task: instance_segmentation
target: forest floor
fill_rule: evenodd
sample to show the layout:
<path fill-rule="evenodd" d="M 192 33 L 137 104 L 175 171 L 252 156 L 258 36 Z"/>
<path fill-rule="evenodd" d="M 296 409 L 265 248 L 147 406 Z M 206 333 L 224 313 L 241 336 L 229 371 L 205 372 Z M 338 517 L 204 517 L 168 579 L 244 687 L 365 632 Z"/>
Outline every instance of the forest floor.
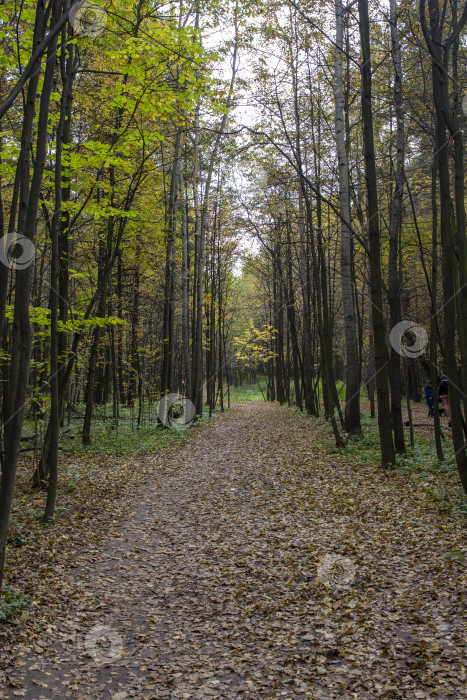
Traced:
<path fill-rule="evenodd" d="M 9 551 L 8 581 L 31 590 L 31 600 L 22 613 L 0 628 L 0 698 L 49 698 L 178 699 L 219 698 L 284 699 L 467 698 L 466 541 L 462 523 L 430 496 L 437 475 L 411 475 L 406 467 L 382 472 L 376 461 L 359 462 L 346 455 L 330 454 L 322 442 L 323 424 L 271 403 L 253 402 L 234 405 L 227 414 L 191 431 L 187 439 L 147 456 L 100 458 L 95 470 L 80 471 L 82 499 L 52 527 L 36 526 L 32 543 L 24 532 L 22 546 Z"/>

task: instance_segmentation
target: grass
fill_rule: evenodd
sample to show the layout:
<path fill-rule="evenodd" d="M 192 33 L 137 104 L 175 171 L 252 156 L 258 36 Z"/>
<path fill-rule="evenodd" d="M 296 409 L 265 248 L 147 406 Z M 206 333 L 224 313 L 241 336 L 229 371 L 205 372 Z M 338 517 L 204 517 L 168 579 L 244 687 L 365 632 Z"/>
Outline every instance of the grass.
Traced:
<path fill-rule="evenodd" d="M 231 386 L 231 402 L 237 402 L 261 400 L 265 400 L 267 393 L 267 381 L 266 377 L 261 377 L 259 381 L 261 388 L 260 390 L 257 382 L 253 384 L 245 384 L 237 387 Z M 345 396 L 345 383 L 341 381 L 337 381 L 336 386 L 339 397 L 343 400 Z M 294 395 L 294 383 L 291 379 L 290 384 L 290 391 L 292 398 Z M 320 379 L 319 384 L 319 394 L 322 398 L 322 382 Z"/>
<path fill-rule="evenodd" d="M 266 397 L 266 382 L 264 378 L 259 379 L 261 390 L 258 383 L 252 384 L 245 384 L 237 387 L 231 386 L 230 391 L 230 396 L 231 402 L 240 402 L 262 400 Z M 263 395 L 261 392 L 262 388 Z"/>

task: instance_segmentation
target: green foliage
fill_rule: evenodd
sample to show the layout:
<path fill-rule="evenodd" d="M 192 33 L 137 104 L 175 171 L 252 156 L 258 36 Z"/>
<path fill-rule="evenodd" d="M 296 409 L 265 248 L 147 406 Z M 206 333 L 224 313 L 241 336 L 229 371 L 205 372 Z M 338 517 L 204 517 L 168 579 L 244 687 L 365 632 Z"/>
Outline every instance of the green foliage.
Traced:
<path fill-rule="evenodd" d="M 65 475 L 66 487 L 65 487 L 68 492 L 74 492 L 78 486 L 81 479 L 80 473 L 79 466 L 71 463 L 65 463 L 63 467 L 64 475 Z"/>
<path fill-rule="evenodd" d="M 126 325 L 126 321 L 116 316 L 105 316 L 107 317 L 91 316 L 88 318 L 84 318 L 84 314 L 76 310 L 73 315 L 73 319 L 65 323 L 58 321 L 58 330 L 62 332 L 66 331 L 72 333 L 97 326 L 102 327 L 121 325 Z M 30 320 L 36 326 L 35 337 L 48 337 L 50 334 L 50 310 L 42 307 L 30 307 Z M 6 317 L 9 321 L 13 321 L 14 305 L 8 305 L 6 312 Z"/>
<path fill-rule="evenodd" d="M 8 532 L 7 543 L 8 547 L 14 548 L 18 548 L 22 547 L 30 542 L 31 538 L 29 531 L 14 518 L 11 518 L 10 520 Z"/>
<path fill-rule="evenodd" d="M 31 599 L 27 596 L 13 587 L 6 585 L 3 589 L 2 597 L 0 600 L 0 623 L 4 622 L 16 613 L 22 610 L 27 606 Z"/>

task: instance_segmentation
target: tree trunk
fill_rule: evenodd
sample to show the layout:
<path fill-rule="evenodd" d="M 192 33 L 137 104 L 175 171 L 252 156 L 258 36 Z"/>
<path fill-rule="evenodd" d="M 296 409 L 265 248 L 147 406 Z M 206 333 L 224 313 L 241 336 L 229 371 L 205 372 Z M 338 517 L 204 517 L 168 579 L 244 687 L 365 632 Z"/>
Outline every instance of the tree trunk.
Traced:
<path fill-rule="evenodd" d="M 288 221 L 287 226 L 287 252 L 288 274 L 287 305 L 288 320 L 290 332 L 290 336 L 292 345 L 292 359 L 295 394 L 295 401 L 301 412 L 303 410 L 302 393 L 300 383 L 300 368 L 301 362 L 296 321 L 295 304 L 295 293 L 293 285 L 292 266 L 291 246 L 290 223 Z"/>
<path fill-rule="evenodd" d="M 349 227 L 350 219 L 350 199 L 348 165 L 345 138 L 343 76 L 344 14 L 342 0 L 335 0 L 336 22 L 336 57 L 334 67 L 335 78 L 334 85 L 335 111 L 335 132 L 339 171 L 339 195 L 341 222 L 341 280 L 346 351 L 346 379 L 345 428 L 349 434 L 361 434 L 360 405 L 360 383 L 353 292 L 352 240 Z"/>
<path fill-rule="evenodd" d="M 397 133 L 396 142 L 396 166 L 395 187 L 390 215 L 390 232 L 388 278 L 388 296 L 390 315 L 390 325 L 391 329 L 401 321 L 400 302 L 400 284 L 398 270 L 398 251 L 402 218 L 402 201 L 404 185 L 404 171 L 405 131 L 402 86 L 402 70 L 401 51 L 398 28 L 397 0 L 390 0 L 390 25 L 392 45 L 392 55 L 394 67 L 394 100 L 396 112 Z M 391 412 L 393 424 L 395 449 L 399 453 L 405 453 L 405 444 L 401 400 L 401 377 L 400 356 L 396 349 L 391 346 L 390 356 Z"/>
<path fill-rule="evenodd" d="M 188 245 L 188 203 L 185 196 L 182 203 L 182 270 L 181 274 L 182 280 L 182 336 L 183 368 L 184 374 L 186 395 L 191 398 L 192 394 L 191 365 L 189 337 L 189 268 Z M 180 192 L 184 195 L 184 183 L 181 168 L 180 171 Z"/>
<path fill-rule="evenodd" d="M 175 255 L 176 233 L 178 201 L 178 191 L 180 176 L 179 168 L 181 137 L 180 130 L 175 137 L 174 157 L 172 167 L 166 226 L 166 255 L 165 278 L 163 337 L 163 360 L 161 380 L 161 396 L 173 392 L 175 351 L 174 332 L 175 283 L 174 279 L 175 271 Z"/>
<path fill-rule="evenodd" d="M 310 277 L 307 251 L 306 228 L 303 209 L 303 195 L 301 191 L 299 194 L 299 221 L 300 247 L 299 267 L 300 271 L 300 278 L 303 306 L 303 356 L 304 374 L 303 389 L 305 408 L 308 414 L 312 415 L 316 413 L 316 409 L 313 391 L 313 376 L 311 342 L 310 289 Z"/>
<path fill-rule="evenodd" d="M 59 355 L 63 349 L 65 334 L 58 331 L 58 316 L 67 315 L 67 310 L 63 310 L 65 303 L 60 304 L 60 232 L 62 224 L 66 225 L 66 221 L 62 223 L 62 165 L 63 142 L 67 126 L 66 122 L 70 106 L 69 102 L 72 78 L 73 48 L 68 48 L 68 57 L 65 65 L 66 27 L 62 31 L 62 44 L 61 63 L 63 82 L 59 122 L 57 126 L 55 164 L 55 200 L 54 211 L 51 222 L 51 259 L 50 282 L 50 299 L 49 303 L 51 316 L 50 335 L 50 385 L 51 401 L 49 422 L 50 426 L 50 447 L 47 460 L 48 484 L 46 504 L 43 518 L 44 522 L 52 521 L 54 517 L 58 482 L 58 452 L 59 430 L 61 415 L 61 409 L 59 396 L 61 364 L 64 358 Z"/>
<path fill-rule="evenodd" d="M 383 300 L 381 266 L 381 248 L 378 203 L 378 199 L 373 126 L 370 30 L 368 8 L 368 0 L 359 0 L 359 19 L 362 53 L 361 78 L 361 89 L 366 182 L 368 206 L 368 222 L 370 253 L 371 294 L 375 359 L 376 385 L 378 404 L 378 418 L 382 463 L 383 467 L 394 465 L 395 459 L 389 399 L 388 356 L 385 333 L 385 321 L 383 311 Z"/>
<path fill-rule="evenodd" d="M 436 321 L 437 309 L 438 247 L 438 214 L 437 191 L 437 158 L 435 158 L 433 163 L 432 174 L 432 246 L 431 309 L 430 348 L 430 377 L 432 388 L 434 415 L 435 441 L 438 460 L 443 460 L 444 456 L 442 447 L 439 408 L 438 377 L 437 360 L 437 344 L 438 326 Z"/>

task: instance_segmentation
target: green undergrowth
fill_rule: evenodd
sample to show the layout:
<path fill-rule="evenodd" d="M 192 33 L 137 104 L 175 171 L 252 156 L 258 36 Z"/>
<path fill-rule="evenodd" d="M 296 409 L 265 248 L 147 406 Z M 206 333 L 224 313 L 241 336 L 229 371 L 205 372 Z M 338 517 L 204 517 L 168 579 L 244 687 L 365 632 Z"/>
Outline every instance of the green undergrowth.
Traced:
<path fill-rule="evenodd" d="M 153 452 L 163 448 L 175 441 L 184 441 L 192 428 L 184 430 L 177 430 L 167 429 L 156 424 L 152 425 L 132 426 L 126 423 L 110 421 L 95 421 L 92 427 L 91 438 L 91 445 L 87 447 L 82 445 L 80 431 L 76 431 L 72 438 L 67 432 L 61 441 L 63 454 L 118 454 L 122 455 L 131 454 L 141 454 Z"/>
<path fill-rule="evenodd" d="M 2 592 L 2 596 L 0 600 L 0 624 L 6 621 L 16 613 L 24 609 L 30 601 L 31 598 L 15 588 L 13 586 L 5 585 Z"/>
<path fill-rule="evenodd" d="M 61 430 L 60 443 L 60 451 L 64 456 L 77 455 L 112 455 L 145 454 L 157 451 L 175 442 L 183 443 L 195 427 L 209 420 L 208 411 L 204 411 L 203 416 L 195 421 L 192 427 L 184 429 L 168 429 L 157 423 L 157 414 L 145 418 L 138 427 L 137 415 L 136 411 L 122 407 L 119 419 L 115 421 L 111 416 L 111 411 L 107 406 L 107 415 L 104 414 L 104 409 L 100 406 L 93 420 L 91 430 L 91 445 L 87 447 L 83 446 L 81 438 L 82 426 L 82 421 L 74 419 L 67 421 Z M 33 435 L 34 431 L 34 423 L 25 426 L 25 434 Z M 83 412 L 85 407 L 80 407 Z"/>
<path fill-rule="evenodd" d="M 230 399 L 232 403 L 250 401 L 263 400 L 266 396 L 267 389 L 265 380 L 261 378 L 259 386 L 258 383 L 252 384 L 245 384 L 236 387 L 232 386 L 230 390 Z M 263 395 L 261 392 L 262 389 Z"/>

